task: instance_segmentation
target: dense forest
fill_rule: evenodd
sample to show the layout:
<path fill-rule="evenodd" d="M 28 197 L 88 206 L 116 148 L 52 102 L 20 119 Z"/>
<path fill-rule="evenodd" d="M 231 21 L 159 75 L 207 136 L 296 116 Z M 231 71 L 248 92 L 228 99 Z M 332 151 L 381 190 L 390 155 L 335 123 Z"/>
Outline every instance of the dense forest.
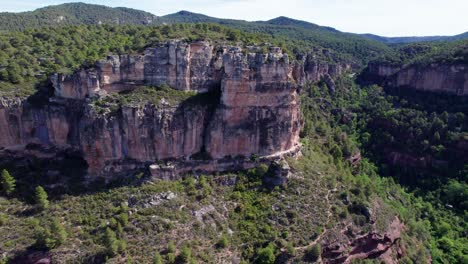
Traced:
<path fill-rule="evenodd" d="M 468 174 L 466 149 L 456 149 L 457 144 L 468 141 L 466 98 L 409 92 L 405 94 L 391 95 L 378 86 L 360 87 L 351 78 L 341 78 L 336 84 L 340 89 L 331 93 L 324 83 L 306 89 L 307 99 L 303 100 L 306 119 L 305 131 L 315 131 L 324 136 L 328 136 L 327 142 L 338 141 L 339 148 L 329 145 L 330 152 L 339 156 L 350 157 L 359 148 L 369 160 L 377 166 L 376 173 L 393 179 L 419 198 L 416 207 L 425 208 L 425 212 L 417 217 L 426 222 L 434 238 L 431 242 L 431 251 L 434 263 L 462 263 L 466 261 L 467 243 L 465 231 L 467 227 L 466 219 L 468 194 L 468 186 L 466 182 Z M 393 155 L 400 155 L 401 159 L 396 161 Z"/>
<path fill-rule="evenodd" d="M 366 87 L 358 85 L 353 74 L 346 74 L 335 81 L 336 86 L 332 90 L 324 81 L 306 84 L 301 91 L 301 103 L 304 125 L 301 134 L 304 158 L 290 162 L 293 169 L 303 172 L 303 179 L 293 179 L 287 188 L 269 190 L 262 185 L 262 177 L 267 172 L 265 167 L 221 176 L 226 181 L 231 177 L 239 178 L 232 187 L 219 184 L 216 177 L 190 177 L 157 185 L 145 183 L 142 175 L 135 175 L 133 181 L 113 183 L 112 188 L 99 186 L 85 194 L 48 196 L 46 188 L 29 186 L 18 176 L 3 169 L 0 206 L 0 234 L 6 239 L 0 242 L 0 249 L 10 254 L 1 263 L 28 248 L 54 250 L 56 254 L 64 253 L 62 261 L 70 261 L 66 251 L 80 245 L 86 253 L 78 256 L 81 262 L 113 259 L 117 262 L 134 258 L 136 262 L 171 263 L 208 262 L 229 254 L 229 249 L 240 250 L 239 259 L 246 262 L 273 263 L 284 258 L 299 261 L 317 258 L 321 250 L 308 242 L 339 223 L 350 221 L 366 230 L 371 223 L 358 208 L 366 208 L 377 199 L 391 212 L 395 212 L 405 223 L 409 234 L 401 239 L 408 252 L 402 263 L 427 263 L 429 258 L 435 263 L 468 263 L 468 220 L 468 98 L 412 91 L 390 91 L 375 85 Z M 370 61 L 398 65 L 425 65 L 433 63 L 468 64 L 468 40 L 461 40 L 389 45 L 353 34 L 343 33 L 333 29 L 283 17 L 265 22 L 251 22 L 218 19 L 188 12 L 157 18 L 148 13 L 127 9 L 88 9 L 86 4 L 60 6 L 21 14 L 0 14 L 0 24 L 3 31 L 0 35 L 0 94 L 1 98 L 28 97 L 43 88 L 50 89 L 49 76 L 56 72 L 66 73 L 93 66 L 95 62 L 111 54 L 141 53 L 145 48 L 169 39 L 209 40 L 227 44 L 258 45 L 266 48 L 270 45 L 281 46 L 293 59 L 305 53 L 313 53 L 318 61 L 330 63 L 351 62 L 362 68 Z M 167 87 L 158 91 L 141 89 L 140 94 L 122 95 L 109 98 L 120 103 L 130 100 L 156 100 L 169 94 L 185 99 L 191 94 L 176 94 Z M 190 213 L 212 203 L 217 210 L 224 211 L 232 217 L 214 216 L 210 227 L 190 222 Z M 135 197 L 147 201 L 153 193 L 172 193 L 178 196 L 157 209 L 129 203 Z M 180 243 L 167 230 L 179 234 L 192 229 L 185 242 Z M 330 196 L 330 209 L 323 202 L 327 190 L 336 188 L 336 194 Z M 275 210 L 276 206 L 288 206 L 297 205 L 297 211 L 285 210 L 285 214 Z M 359 153 L 364 157 L 358 166 L 349 159 Z M 317 208 L 316 215 L 311 215 L 305 207 L 312 204 Z M 56 18 L 66 13 L 62 26 L 56 27 Z M 148 236 L 158 238 L 158 244 L 148 240 Z M 326 211 L 333 210 L 333 217 L 326 217 Z M 156 221 L 154 215 L 159 215 L 164 220 Z M 129 214 L 128 206 L 137 208 Z M 239 231 L 230 236 L 231 228 Z M 305 236 L 313 232 L 315 237 Z"/>
<path fill-rule="evenodd" d="M 90 24 L 113 24 L 117 25 L 132 24 L 139 24 L 143 25 L 152 24 L 158 24 L 158 18 L 153 14 L 138 10 L 127 8 L 114 8 L 98 5 L 91 5 L 80 3 L 69 3 L 60 5 L 47 7 L 28 12 L 16 13 L 10 13 L 6 12 L 0 13 L 0 30 L 24 30 L 26 29 L 61 25 L 59 26 Z"/>
<path fill-rule="evenodd" d="M 26 96 L 34 93 L 36 86 L 40 85 L 40 81 L 46 81 L 53 72 L 69 73 L 81 67 L 89 67 L 94 65 L 96 61 L 104 58 L 109 54 L 117 54 L 140 53 L 147 47 L 168 39 L 184 39 L 188 41 L 197 40 L 212 40 L 227 44 L 240 41 L 246 44 L 259 44 L 267 42 L 285 46 L 285 44 L 265 35 L 247 33 L 215 24 L 176 24 L 168 26 L 147 27 L 131 25 L 123 26 L 104 25 L 72 26 L 58 28 L 50 27 L 5 33 L 0 35 L 0 93 L 21 96 Z"/>
<path fill-rule="evenodd" d="M 468 40 L 456 40 L 458 41 L 446 42 L 424 42 L 401 45 L 396 45 L 394 48 L 396 53 L 388 54 L 384 54 L 379 58 L 375 61 L 392 65 L 408 65 L 413 64 L 422 66 L 431 64 L 432 63 L 444 63 L 453 64 L 457 63 L 464 64 L 468 63 Z"/>

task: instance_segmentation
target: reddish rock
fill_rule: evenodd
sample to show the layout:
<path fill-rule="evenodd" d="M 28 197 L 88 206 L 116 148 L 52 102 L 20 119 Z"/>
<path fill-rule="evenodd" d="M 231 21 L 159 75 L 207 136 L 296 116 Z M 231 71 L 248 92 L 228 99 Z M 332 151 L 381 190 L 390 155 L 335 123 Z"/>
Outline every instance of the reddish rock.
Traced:
<path fill-rule="evenodd" d="M 241 50 L 231 49 L 224 57 L 224 77 L 222 81 L 220 106 L 216 110 L 214 117 L 210 124 L 207 136 L 207 150 L 213 158 L 222 158 L 226 156 L 235 156 L 240 155 L 248 157 L 253 154 L 264 156 L 294 148 L 299 141 L 300 119 L 299 101 L 295 86 L 292 80 L 288 56 L 280 51 L 266 55 L 257 53 L 243 54 Z"/>
<path fill-rule="evenodd" d="M 404 228 L 404 225 L 396 216 L 388 227 L 386 232 L 380 233 L 373 231 L 367 233 L 361 236 L 348 239 L 347 243 L 344 241 L 336 241 L 323 247 L 322 258 L 324 263 L 351 263 L 355 259 L 374 259 L 378 258 L 389 264 L 398 263 L 398 259 L 395 259 L 389 251 L 393 251 L 397 257 L 399 252 L 402 254 L 398 257 L 403 257 L 403 249 L 400 247 L 399 242 L 401 234 Z"/>
<path fill-rule="evenodd" d="M 240 48 L 215 46 L 208 42 L 187 43 L 179 41 L 170 41 L 148 49 L 144 55 L 131 55 L 111 56 L 97 63 L 95 68 L 79 71 L 69 76 L 57 74 L 52 77 L 56 95 L 48 103 L 38 106 L 30 105 L 27 101 L 9 102 L 2 101 L 0 105 L 0 131 L 3 135 L 0 140 L 0 147 L 19 148 L 31 142 L 54 146 L 68 147 L 80 150 L 88 164 L 88 173 L 92 175 L 111 175 L 118 171 L 165 159 L 178 159 L 187 160 L 199 153 L 204 153 L 214 159 L 242 156 L 280 156 L 297 149 L 301 124 L 297 88 L 287 54 L 283 54 L 280 48 L 273 48 L 269 54 L 261 54 L 253 48 L 243 52 Z M 97 113 L 86 98 L 134 89 L 143 83 L 159 85 L 166 84 L 178 90 L 195 90 L 201 93 L 220 88 L 220 99 L 202 102 L 181 103 L 177 105 L 159 104 L 127 105 L 106 114 Z M 206 169 L 236 167 L 240 166 L 214 166 L 204 165 Z"/>

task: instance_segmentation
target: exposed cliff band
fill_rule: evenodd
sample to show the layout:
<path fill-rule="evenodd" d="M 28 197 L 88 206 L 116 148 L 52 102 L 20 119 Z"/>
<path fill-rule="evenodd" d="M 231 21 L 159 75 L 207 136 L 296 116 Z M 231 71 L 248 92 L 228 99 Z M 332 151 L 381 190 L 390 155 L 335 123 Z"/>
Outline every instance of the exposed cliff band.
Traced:
<path fill-rule="evenodd" d="M 301 122 L 299 102 L 297 90 L 299 84 L 317 80 L 324 76 L 342 74 L 348 67 L 322 65 L 306 58 L 301 62 L 290 63 L 288 55 L 279 48 L 271 48 L 270 52 L 265 54 L 257 47 L 240 48 L 215 45 L 209 42 L 195 42 L 169 41 L 148 49 L 141 55 L 110 56 L 105 60 L 97 62 L 94 68 L 79 71 L 71 75 L 56 74 L 51 78 L 54 88 L 54 96 L 45 104 L 38 107 L 22 102 L 12 104 L 4 102 L 0 108 L 0 146 L 18 150 L 31 142 L 49 146 L 71 147 L 82 152 L 90 175 L 106 175 L 134 167 L 138 164 L 150 164 L 158 160 L 177 159 L 193 164 L 202 157 L 213 161 L 200 165 L 206 170 L 221 170 L 232 167 L 232 163 L 219 162 L 242 157 L 246 160 L 252 157 L 275 157 L 298 151 Z M 107 94 L 132 91 L 144 85 L 156 86 L 167 85 L 180 91 L 196 91 L 199 95 L 188 101 L 170 105 L 162 99 L 160 103 L 148 103 L 136 105 L 122 105 L 111 114 L 98 113 L 92 106 L 93 98 L 105 98 Z M 196 100 L 205 93 L 214 93 L 220 97 L 207 100 Z M 192 168 L 185 166 L 185 170 Z"/>
<path fill-rule="evenodd" d="M 426 65 L 408 65 L 404 66 L 375 62 L 370 62 L 362 77 L 365 83 L 375 83 L 386 87 L 393 88 L 413 89 L 422 91 L 437 92 L 464 96 L 468 95 L 468 66 L 461 64 L 451 64 L 437 63 Z"/>

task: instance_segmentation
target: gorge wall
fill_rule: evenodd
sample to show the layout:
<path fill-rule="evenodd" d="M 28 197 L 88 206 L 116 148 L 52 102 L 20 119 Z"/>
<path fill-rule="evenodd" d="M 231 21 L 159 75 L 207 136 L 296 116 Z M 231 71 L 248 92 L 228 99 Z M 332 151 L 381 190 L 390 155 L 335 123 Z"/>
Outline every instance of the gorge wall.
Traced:
<path fill-rule="evenodd" d="M 312 55 L 292 63 L 287 54 L 274 47 L 266 54 L 258 47 L 236 47 L 219 45 L 204 41 L 189 43 L 181 41 L 168 41 L 147 49 L 144 54 L 112 56 L 98 62 L 92 69 L 82 69 L 70 75 L 54 74 L 51 78 L 55 95 L 40 104 L 33 104 L 26 100 L 15 100 L 0 99 L 0 147 L 3 153 L 19 155 L 32 144 L 48 147 L 72 148 L 80 152 L 87 164 L 89 175 L 109 175 L 141 166 L 147 166 L 159 160 L 183 160 L 195 165 L 191 167 L 184 166 L 186 171 L 201 162 L 205 170 L 221 170 L 235 164 L 243 166 L 239 159 L 248 160 L 252 157 L 275 157 L 296 152 L 299 148 L 299 132 L 302 124 L 297 89 L 306 82 L 335 77 L 349 69 L 347 65 L 334 66 L 313 61 Z M 168 103 L 163 97 L 158 103 L 122 104 L 116 109 L 100 112 L 95 108 L 99 100 L 116 93 L 136 90 L 145 85 L 156 86 L 167 85 L 176 90 L 197 92 L 190 99 L 175 103 Z M 237 160 L 233 163 L 220 163 L 220 161 Z M 207 163 L 207 159 L 217 164 L 213 166 Z"/>
<path fill-rule="evenodd" d="M 461 64 L 453 64 L 435 63 L 427 65 L 409 65 L 405 66 L 374 62 L 370 62 L 362 77 L 367 84 L 376 84 L 391 88 L 407 88 L 432 92 L 439 92 L 458 95 L 468 95 L 468 66 Z"/>

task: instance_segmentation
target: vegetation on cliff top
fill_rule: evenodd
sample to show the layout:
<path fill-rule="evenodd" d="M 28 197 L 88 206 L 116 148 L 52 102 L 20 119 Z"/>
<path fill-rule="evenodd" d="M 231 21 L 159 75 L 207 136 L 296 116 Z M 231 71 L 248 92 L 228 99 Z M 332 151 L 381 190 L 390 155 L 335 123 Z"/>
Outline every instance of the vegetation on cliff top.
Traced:
<path fill-rule="evenodd" d="M 22 30 L 34 28 L 53 26 L 81 25 L 86 24 L 94 25 L 101 24 L 114 24 L 118 25 L 129 24 L 139 24 L 143 25 L 159 23 L 158 18 L 152 14 L 143 11 L 121 7 L 115 8 L 99 5 L 93 5 L 82 3 L 69 3 L 41 8 L 30 12 L 12 13 L 4 12 L 0 14 L 0 30 Z"/>
<path fill-rule="evenodd" d="M 415 65 L 422 66 L 429 65 L 433 63 L 440 64 L 468 64 L 468 40 L 462 40 L 451 42 L 427 42 L 415 43 L 403 45 L 399 45 L 395 47 L 396 52 L 391 54 L 385 54 L 374 62 L 376 62 L 399 66 L 408 65 Z"/>
<path fill-rule="evenodd" d="M 79 68 L 94 67 L 95 62 L 111 54 L 118 54 L 141 53 L 145 48 L 169 39 L 184 39 L 188 41 L 201 40 L 210 40 L 233 45 L 239 41 L 246 45 L 259 44 L 266 42 L 279 46 L 285 47 L 284 43 L 262 34 L 252 34 L 214 24 L 178 24 L 169 26 L 146 27 L 142 26 L 112 26 L 108 25 L 100 26 L 72 26 L 57 28 L 50 28 L 30 29 L 20 32 L 7 32 L 0 35 L 0 96 L 31 95 L 41 82 L 46 82 L 52 73 L 70 73 Z"/>

